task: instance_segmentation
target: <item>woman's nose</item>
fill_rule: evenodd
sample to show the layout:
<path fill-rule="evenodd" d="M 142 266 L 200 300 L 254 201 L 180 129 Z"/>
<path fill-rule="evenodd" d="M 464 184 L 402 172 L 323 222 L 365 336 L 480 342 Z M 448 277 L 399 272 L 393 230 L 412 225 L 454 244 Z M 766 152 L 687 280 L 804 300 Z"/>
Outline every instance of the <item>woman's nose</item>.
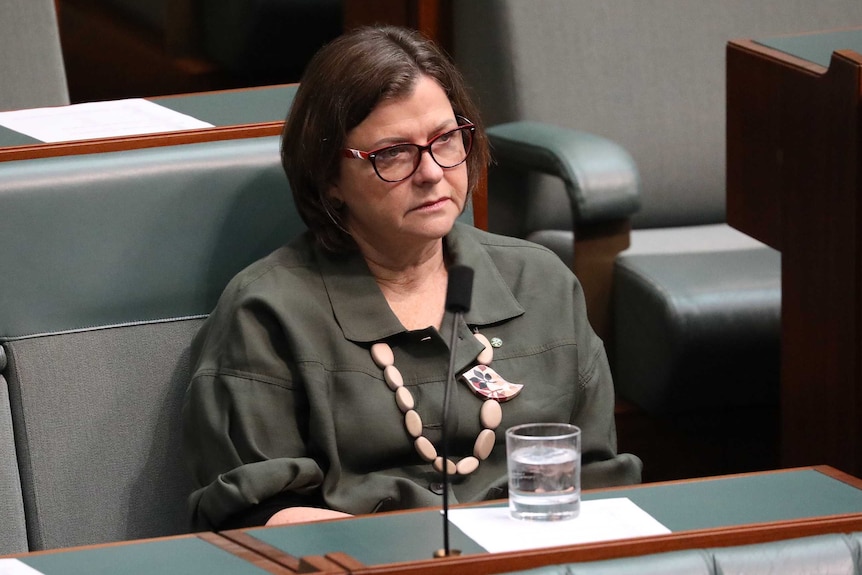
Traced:
<path fill-rule="evenodd" d="M 423 179 L 421 180 L 435 181 L 442 178 L 444 170 L 433 158 L 429 150 L 423 150 L 420 156 L 419 165 L 414 176 Z"/>

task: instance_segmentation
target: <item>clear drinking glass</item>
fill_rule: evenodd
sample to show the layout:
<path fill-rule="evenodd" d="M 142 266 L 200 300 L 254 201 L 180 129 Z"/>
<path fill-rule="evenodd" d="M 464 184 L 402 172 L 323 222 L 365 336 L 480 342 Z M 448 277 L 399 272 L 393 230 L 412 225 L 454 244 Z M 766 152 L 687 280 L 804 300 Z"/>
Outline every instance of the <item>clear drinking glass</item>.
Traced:
<path fill-rule="evenodd" d="M 509 507 L 511 516 L 515 518 L 542 521 L 551 521 L 571 519 L 578 516 L 580 508 L 581 430 L 574 425 L 558 423 L 536 423 L 517 426 L 507 429 L 506 436 L 509 483 Z"/>

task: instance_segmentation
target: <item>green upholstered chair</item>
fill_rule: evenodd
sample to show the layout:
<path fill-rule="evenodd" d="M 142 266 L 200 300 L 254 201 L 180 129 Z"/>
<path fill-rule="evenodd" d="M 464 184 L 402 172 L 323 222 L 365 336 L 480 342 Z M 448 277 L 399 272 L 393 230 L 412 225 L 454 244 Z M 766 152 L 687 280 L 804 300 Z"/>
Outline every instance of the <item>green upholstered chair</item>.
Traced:
<path fill-rule="evenodd" d="M 650 412 L 663 414 L 698 413 L 705 409 L 763 408 L 778 405 L 780 313 L 780 254 L 725 224 L 725 48 L 728 40 L 862 25 L 862 4 L 856 0 L 831 0 L 827 2 L 726 0 L 721 2 L 546 0 L 474 0 L 454 3 L 454 56 L 479 98 L 498 163 L 489 172 L 489 230 L 543 242 L 572 264 L 588 292 L 591 320 L 607 343 L 618 393 Z"/>
<path fill-rule="evenodd" d="M 702 550 L 686 550 L 681 551 L 622 558 L 616 559 L 548 566 L 520 572 L 516 575 L 715 575 L 709 555 Z"/>
<path fill-rule="evenodd" d="M 271 137 L 0 163 L 0 270 L 0 339 L 4 358 L 0 381 L 8 385 L 30 551 L 174 534 L 188 530 L 186 498 L 190 490 L 180 448 L 180 406 L 189 379 L 189 343 L 231 276 L 303 230 L 280 162 L 278 137 Z M 20 528 L 13 477 L 15 461 L 8 451 L 9 424 L 4 387 L 0 391 L 0 542 L 20 552 Z"/>
<path fill-rule="evenodd" d="M 0 523 L 0 555 L 23 552 L 28 551 L 21 484 L 15 448 L 7 381 L 2 374 L 5 369 L 6 362 L 4 349 L 0 346 L 0 515 L 3 519 Z"/>
<path fill-rule="evenodd" d="M 229 280 L 240 270 L 304 231 L 280 162 L 279 137 L 268 137 L 0 163 L 0 270 L 0 517 L 0 552 L 24 551 L 25 540 L 35 550 L 177 534 L 188 529 L 186 499 L 191 490 L 180 449 L 180 407 L 189 379 L 189 344 Z M 472 205 L 461 218 L 472 222 Z M 21 509 L 26 517 L 26 539 Z"/>
<path fill-rule="evenodd" d="M 862 568 L 858 533 L 844 534 L 837 533 L 754 544 L 659 553 L 599 561 L 555 565 L 517 572 L 517 575 L 726 575 L 809 575 L 814 573 L 833 575 L 857 575 Z"/>
<path fill-rule="evenodd" d="M 5 0 L 0 7 L 0 111 L 68 104 L 69 98 L 54 0 Z"/>
<path fill-rule="evenodd" d="M 836 534 L 828 534 L 766 543 L 709 549 L 709 552 L 715 564 L 716 575 L 781 573 L 787 575 L 805 575 L 813 573 L 822 573 L 832 575 L 856 575 L 860 568 L 858 539 L 852 535 Z"/>

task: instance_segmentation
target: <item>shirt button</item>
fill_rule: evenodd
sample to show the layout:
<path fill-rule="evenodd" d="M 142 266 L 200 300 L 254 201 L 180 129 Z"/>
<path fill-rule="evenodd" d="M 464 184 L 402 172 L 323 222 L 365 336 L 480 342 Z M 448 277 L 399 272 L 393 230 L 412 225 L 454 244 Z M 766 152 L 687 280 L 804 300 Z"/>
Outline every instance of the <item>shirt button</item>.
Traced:
<path fill-rule="evenodd" d="M 442 495 L 444 492 L 444 487 L 442 482 L 432 482 L 429 486 L 430 491 L 431 491 L 437 495 Z"/>

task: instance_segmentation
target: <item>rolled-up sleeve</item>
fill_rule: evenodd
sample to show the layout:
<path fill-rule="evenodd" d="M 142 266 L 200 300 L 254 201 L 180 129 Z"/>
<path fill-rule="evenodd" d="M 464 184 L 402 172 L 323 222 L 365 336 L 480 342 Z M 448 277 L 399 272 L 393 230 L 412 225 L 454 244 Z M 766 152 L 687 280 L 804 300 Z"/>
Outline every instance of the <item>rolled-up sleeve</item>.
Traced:
<path fill-rule="evenodd" d="M 273 384 L 224 375 L 199 375 L 191 382 L 184 410 L 185 451 L 196 485 L 190 499 L 192 522 L 195 528 L 215 529 L 229 518 L 251 506 L 282 493 L 311 494 L 322 485 L 323 473 L 316 461 L 306 456 L 306 448 L 295 417 L 284 417 L 295 409 L 293 391 Z"/>
<path fill-rule="evenodd" d="M 309 495 L 310 500 L 323 482 L 323 470 L 309 454 L 307 445 L 309 408 L 304 386 L 295 383 L 296 373 L 289 360 L 290 346 L 278 320 L 265 303 L 238 284 L 232 284 L 224 293 L 215 311 L 207 320 L 192 345 L 191 358 L 194 371 L 183 405 L 184 454 L 194 482 L 194 490 L 189 499 L 193 528 L 216 529 L 228 519 L 268 499 L 284 494 Z"/>
<path fill-rule="evenodd" d="M 614 413 L 615 393 L 609 364 L 602 340 L 597 336 L 588 322 L 582 289 L 576 281 L 574 292 L 575 328 L 578 345 L 578 372 L 579 398 L 570 421 L 582 429 L 582 488 L 603 487 L 639 483 L 641 479 L 642 461 L 632 454 L 618 454 Z"/>

